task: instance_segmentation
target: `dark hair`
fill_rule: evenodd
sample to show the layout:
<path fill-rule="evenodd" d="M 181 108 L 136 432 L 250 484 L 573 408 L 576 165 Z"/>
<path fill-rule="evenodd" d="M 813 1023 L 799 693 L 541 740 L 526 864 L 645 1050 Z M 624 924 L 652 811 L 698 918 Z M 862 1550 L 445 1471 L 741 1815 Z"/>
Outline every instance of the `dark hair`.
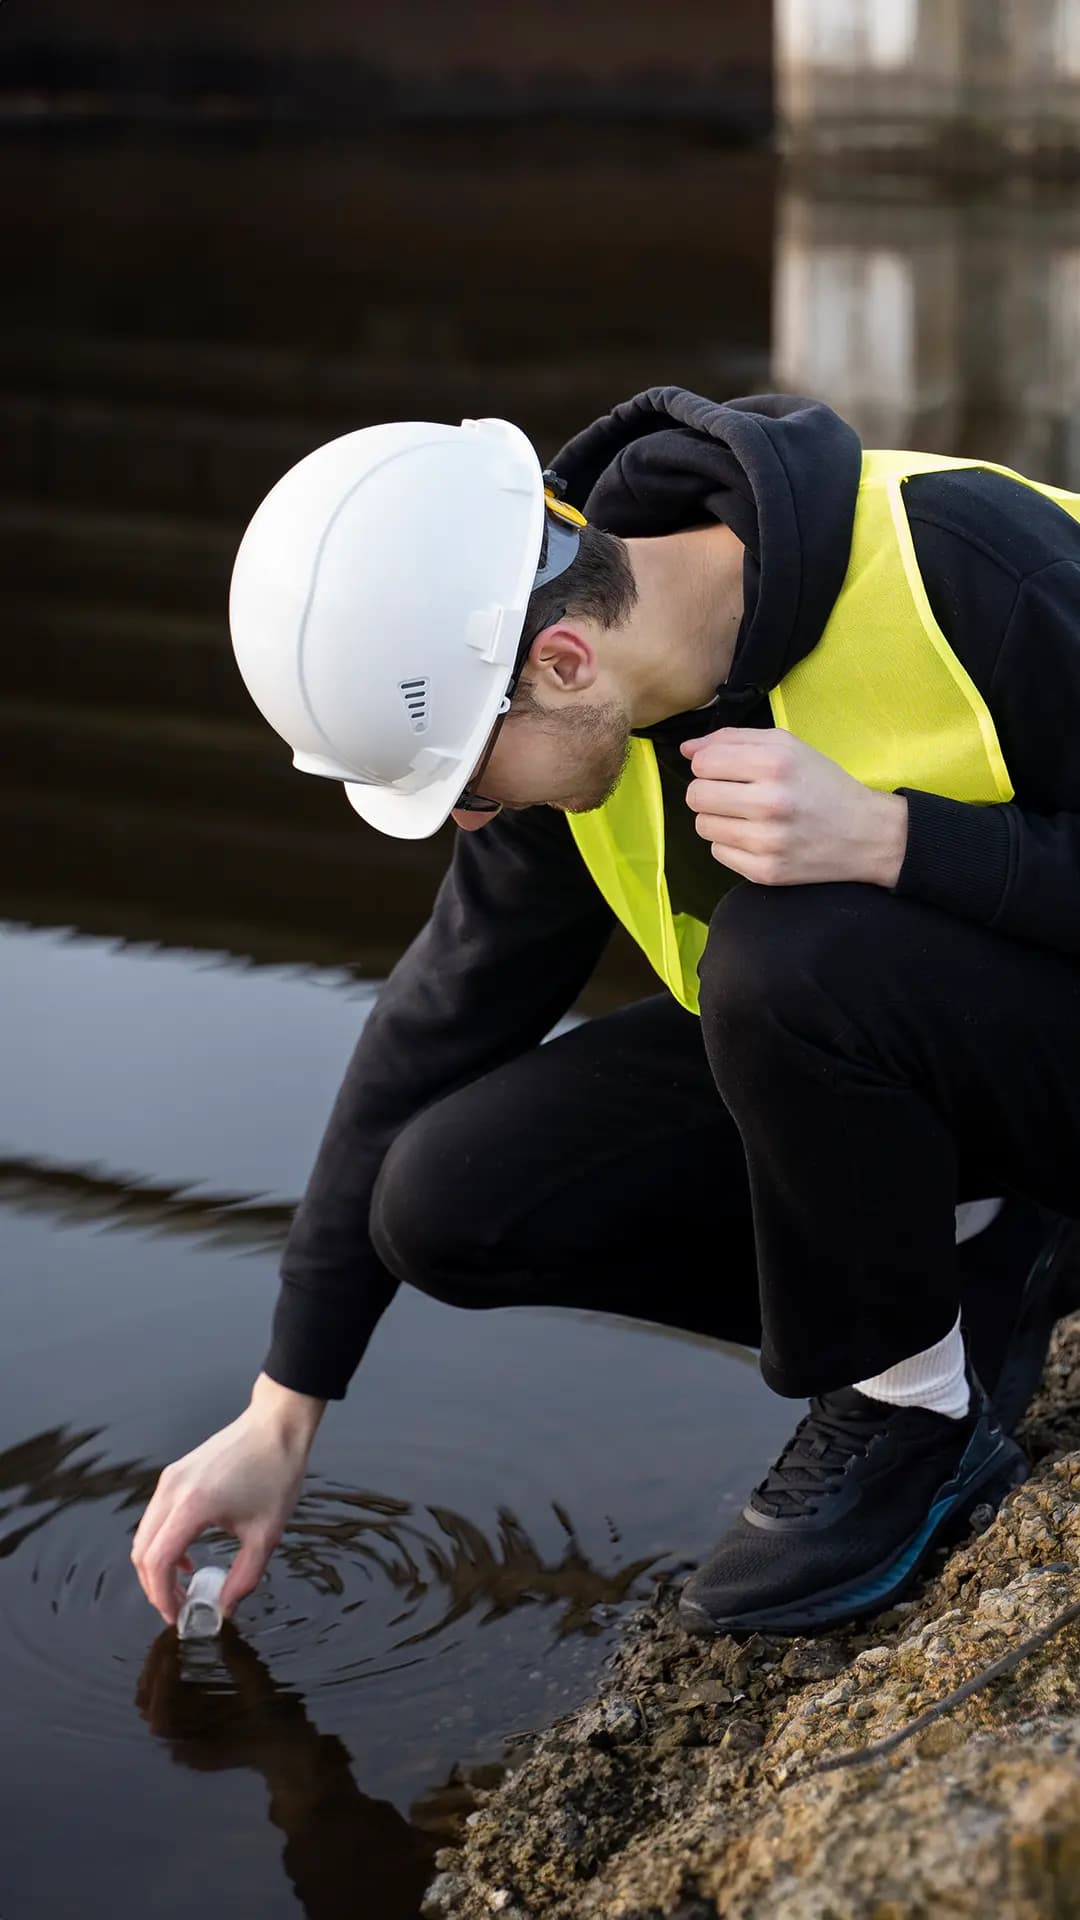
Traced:
<path fill-rule="evenodd" d="M 564 573 L 538 588 L 529 599 L 523 631 L 530 641 L 565 612 L 587 616 L 609 630 L 626 619 L 637 602 L 637 590 L 625 543 L 617 536 L 591 525 L 582 528 L 578 552 L 571 566 Z"/>

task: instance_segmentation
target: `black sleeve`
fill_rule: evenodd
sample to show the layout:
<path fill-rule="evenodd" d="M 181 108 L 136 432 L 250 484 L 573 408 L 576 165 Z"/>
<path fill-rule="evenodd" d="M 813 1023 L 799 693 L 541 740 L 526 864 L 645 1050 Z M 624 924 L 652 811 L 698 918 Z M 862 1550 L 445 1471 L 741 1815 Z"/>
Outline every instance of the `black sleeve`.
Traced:
<path fill-rule="evenodd" d="M 503 814 L 478 832 L 456 832 L 453 857 L 427 924 L 392 972 L 362 1032 L 330 1117 L 312 1174 L 286 1243 L 271 1346 L 263 1367 L 272 1378 L 294 1390 L 325 1399 L 342 1398 L 379 1319 L 397 1287 L 369 1243 L 368 1220 L 371 1194 L 383 1159 L 396 1134 L 419 1109 L 539 1042 L 571 1005 L 594 969 L 611 930 L 612 916 L 587 874 L 564 817 L 545 808 Z"/>
<path fill-rule="evenodd" d="M 996 474 L 927 476 L 909 484 L 909 511 L 919 564 L 936 619 L 990 708 L 1016 792 L 1012 803 L 978 807 L 925 792 L 905 790 L 909 808 L 909 842 L 897 889 L 997 930 L 1080 954 L 1080 526 L 1050 500 Z"/>

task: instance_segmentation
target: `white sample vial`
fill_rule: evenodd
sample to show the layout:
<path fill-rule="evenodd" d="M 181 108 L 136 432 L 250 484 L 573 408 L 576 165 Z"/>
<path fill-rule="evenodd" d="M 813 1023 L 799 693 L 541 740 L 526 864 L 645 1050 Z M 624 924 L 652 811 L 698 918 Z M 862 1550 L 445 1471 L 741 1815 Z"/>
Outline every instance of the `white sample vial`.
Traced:
<path fill-rule="evenodd" d="M 219 1599 L 229 1570 L 217 1566 L 209 1565 L 200 1568 L 192 1575 L 177 1621 L 178 1636 L 182 1638 L 210 1638 L 220 1633 L 223 1622 Z"/>

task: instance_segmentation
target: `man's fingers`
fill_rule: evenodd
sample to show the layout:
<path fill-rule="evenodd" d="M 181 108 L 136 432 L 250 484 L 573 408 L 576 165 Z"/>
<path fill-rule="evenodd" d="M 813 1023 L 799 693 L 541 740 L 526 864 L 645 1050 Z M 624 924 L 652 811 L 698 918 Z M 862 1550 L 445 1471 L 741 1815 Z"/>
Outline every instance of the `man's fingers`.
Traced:
<path fill-rule="evenodd" d="M 720 817 L 707 813 L 696 815 L 695 827 L 699 836 L 718 846 L 746 852 L 774 852 L 779 850 L 779 836 L 763 822 Z"/>
<path fill-rule="evenodd" d="M 702 743 L 690 757 L 691 770 L 697 778 L 721 781 L 750 782 L 762 777 L 763 767 L 761 756 L 745 746 L 729 742 L 723 734 Z"/>
<path fill-rule="evenodd" d="M 791 883 L 789 874 L 781 857 L 777 855 L 719 842 L 711 845 L 711 853 L 719 864 L 755 884 L 766 886 L 776 886 Z"/>
<path fill-rule="evenodd" d="M 181 1597 L 176 1571 L 180 1566 L 191 1567 L 186 1551 L 203 1528 L 190 1512 L 181 1507 L 172 1512 L 166 1522 L 159 1527 L 148 1549 L 141 1554 L 136 1564 L 142 1586 L 148 1598 L 169 1626 L 176 1623 Z"/>
<path fill-rule="evenodd" d="M 166 1505 L 162 1497 L 161 1479 L 159 1479 L 156 1489 L 141 1518 L 133 1538 L 131 1558 L 137 1564 L 145 1554 L 165 1517 Z"/>
<path fill-rule="evenodd" d="M 167 1501 L 162 1498 L 160 1488 L 145 1512 L 133 1539 L 131 1559 L 144 1592 L 148 1599 L 152 1598 L 145 1572 L 146 1567 L 155 1542 L 166 1522 L 168 1511 Z"/>
<path fill-rule="evenodd" d="M 685 796 L 686 802 L 693 812 L 738 817 L 746 817 L 753 800 L 753 783 L 695 777 L 688 784 Z"/>
<path fill-rule="evenodd" d="M 735 744 L 759 744 L 774 737 L 778 730 L 774 728 L 743 728 L 732 726 L 725 726 L 706 735 L 682 742 L 680 751 L 689 756 L 698 748 L 708 743 L 723 739 Z"/>
<path fill-rule="evenodd" d="M 138 1565 L 150 1551 L 156 1536 L 176 1506 L 182 1480 L 181 1471 L 182 1463 L 174 1462 L 162 1469 L 151 1497 L 133 1537 L 131 1558 Z"/>
<path fill-rule="evenodd" d="M 702 756 L 728 756 L 743 768 L 751 760 L 767 756 L 771 757 L 786 752 L 792 737 L 783 730 L 772 728 L 748 728 L 724 727 L 708 735 L 681 743 L 680 751 L 697 769 L 696 762 Z M 752 777 L 749 773 L 732 777 Z"/>
<path fill-rule="evenodd" d="M 740 819 L 783 819 L 788 811 L 788 803 L 782 790 L 775 782 L 769 780 L 741 781 L 695 778 L 688 785 L 685 796 L 687 803 L 695 813 Z"/>
<path fill-rule="evenodd" d="M 276 1543 L 273 1537 L 260 1532 L 251 1534 L 244 1539 L 231 1567 L 221 1595 L 221 1607 L 224 1614 L 230 1614 L 236 1605 L 257 1586 Z"/>
<path fill-rule="evenodd" d="M 744 783 L 753 783 L 780 778 L 785 771 L 784 760 L 785 749 L 781 746 L 769 746 L 770 736 L 766 735 L 764 747 L 760 742 L 732 742 L 722 734 L 702 744 L 690 758 L 691 769 L 695 777 Z"/>

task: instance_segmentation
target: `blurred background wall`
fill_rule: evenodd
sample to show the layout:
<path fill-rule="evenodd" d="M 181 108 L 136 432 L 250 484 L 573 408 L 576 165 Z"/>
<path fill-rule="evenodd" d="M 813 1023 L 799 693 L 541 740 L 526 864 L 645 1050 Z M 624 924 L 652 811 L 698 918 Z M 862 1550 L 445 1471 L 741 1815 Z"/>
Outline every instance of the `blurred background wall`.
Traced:
<path fill-rule="evenodd" d="M 116 102 L 155 99 L 177 110 L 197 100 L 212 111 L 262 111 L 284 119 L 315 112 L 349 121 L 431 113 L 478 118 L 567 111 L 678 115 L 693 109 L 759 131 L 767 124 L 770 87 L 771 7 L 761 0 L 719 8 L 705 0 L 681 0 L 678 10 L 600 0 L 583 9 L 561 11 L 537 0 L 475 0 L 456 6 L 421 0 L 386 7 L 354 0 L 268 0 L 257 8 L 247 0 L 160 0 L 151 19 L 139 0 L 111 0 L 91 12 L 73 0 L 43 0 L 14 20 L 8 36 L 14 83 L 88 107 L 87 92 Z"/>

